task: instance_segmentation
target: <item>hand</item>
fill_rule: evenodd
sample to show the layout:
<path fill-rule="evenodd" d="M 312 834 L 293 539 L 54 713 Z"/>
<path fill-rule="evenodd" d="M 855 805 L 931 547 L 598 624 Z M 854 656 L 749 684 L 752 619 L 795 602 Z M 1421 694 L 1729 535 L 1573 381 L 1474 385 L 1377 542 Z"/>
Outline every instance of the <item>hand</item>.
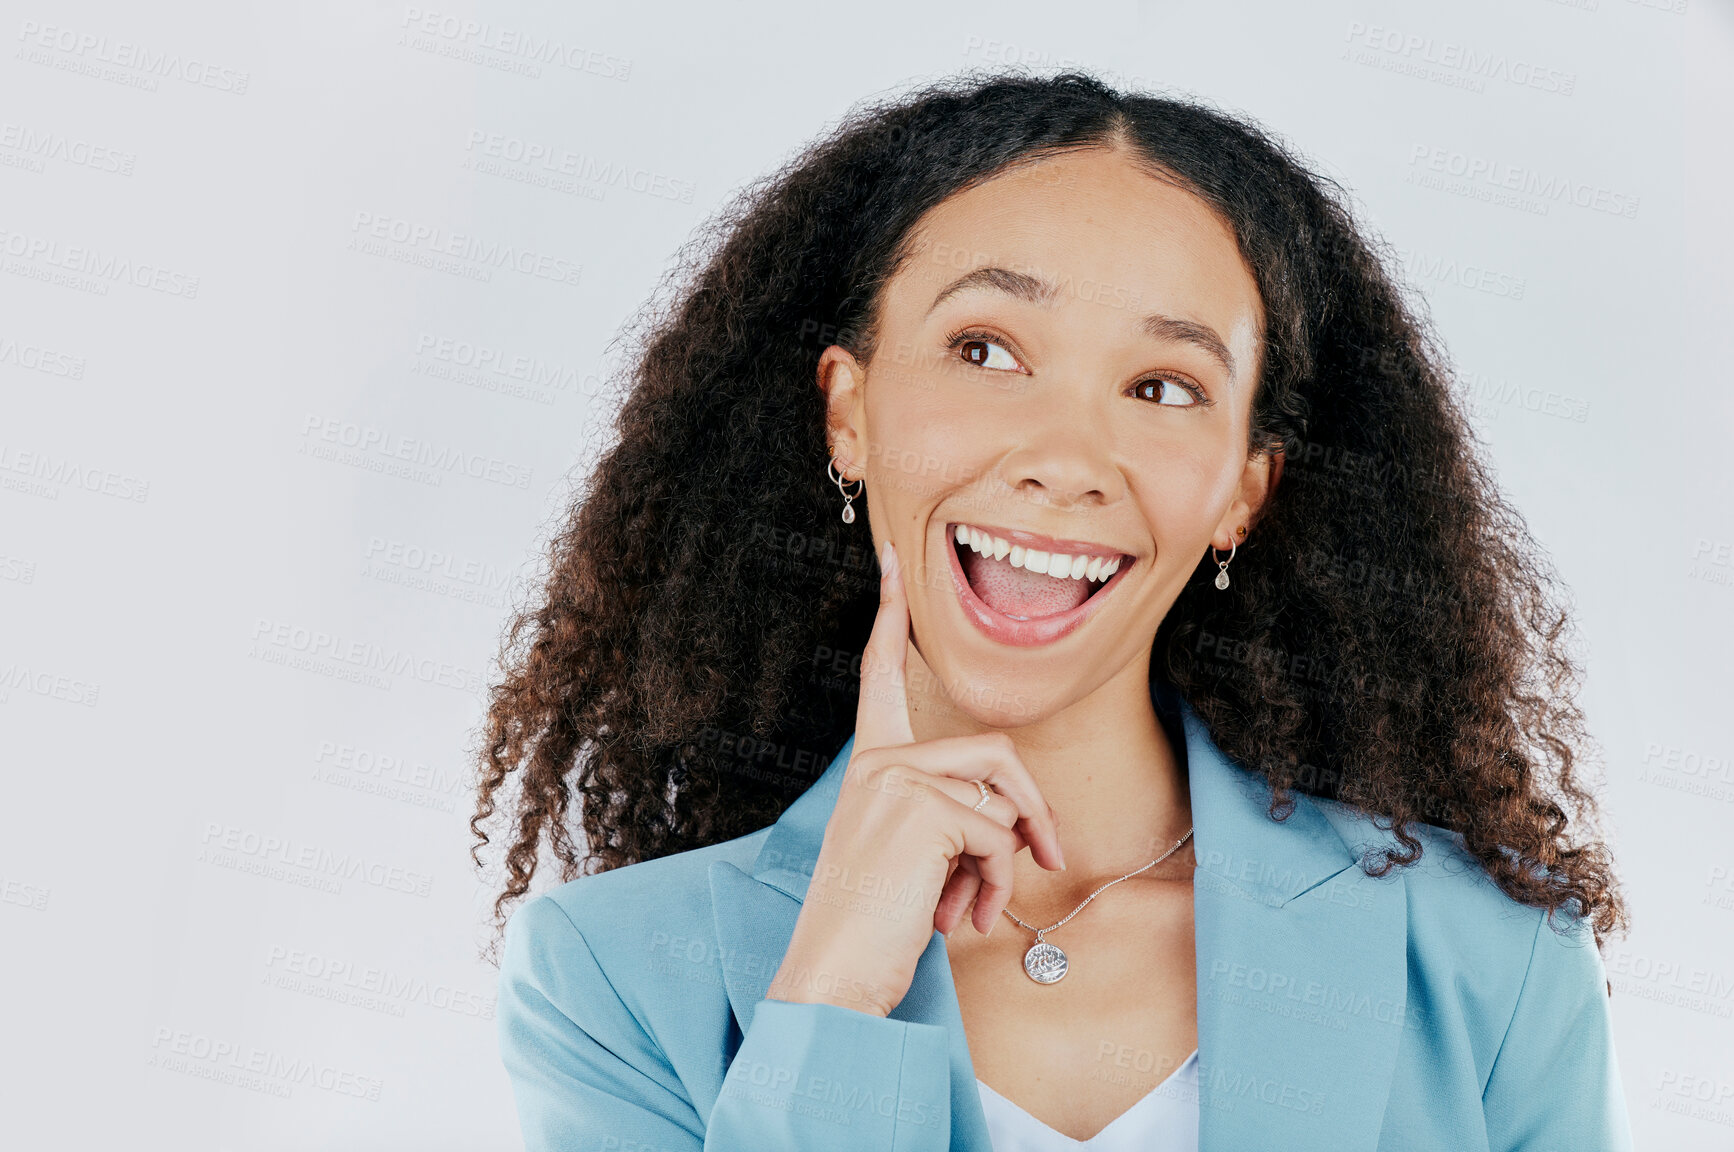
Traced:
<path fill-rule="evenodd" d="M 880 605 L 863 659 L 854 747 L 788 950 L 766 996 L 780 1000 L 833 1003 L 884 1017 L 906 996 L 917 964 L 935 929 L 949 935 L 973 903 L 972 924 L 983 934 L 991 931 L 1012 895 L 1013 857 L 1026 846 L 1040 865 L 1054 871 L 1064 867 L 1053 815 L 1009 737 L 999 732 L 915 742 L 909 719 L 904 672 L 911 623 L 895 548 L 887 541 L 881 564 Z M 989 783 L 993 795 L 980 811 L 977 778 Z"/>

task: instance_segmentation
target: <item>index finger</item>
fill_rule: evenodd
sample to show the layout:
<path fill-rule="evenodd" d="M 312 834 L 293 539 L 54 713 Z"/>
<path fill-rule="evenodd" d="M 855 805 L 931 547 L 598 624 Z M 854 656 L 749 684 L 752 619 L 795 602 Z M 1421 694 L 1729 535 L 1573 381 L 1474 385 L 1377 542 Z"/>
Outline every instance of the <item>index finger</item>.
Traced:
<path fill-rule="evenodd" d="M 901 563 L 890 540 L 885 541 L 881 554 L 880 604 L 869 639 L 863 652 L 854 751 L 915 743 L 908 712 L 905 676 L 910 620 L 907 598 L 901 577 Z"/>

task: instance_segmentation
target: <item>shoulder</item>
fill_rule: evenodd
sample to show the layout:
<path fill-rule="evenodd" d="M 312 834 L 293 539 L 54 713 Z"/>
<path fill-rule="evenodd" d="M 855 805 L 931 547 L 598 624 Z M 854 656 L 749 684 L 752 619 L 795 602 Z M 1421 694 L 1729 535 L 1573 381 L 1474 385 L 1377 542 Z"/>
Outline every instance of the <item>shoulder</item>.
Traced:
<path fill-rule="evenodd" d="M 740 838 L 570 881 L 528 900 L 516 910 L 507 924 L 499 971 L 500 1034 L 507 1065 L 532 1080 L 552 1065 L 566 1067 L 597 1044 L 641 1069 L 667 1068 L 667 1082 L 707 1083 L 716 1076 L 715 1057 L 722 1049 L 732 1020 L 711 903 L 709 870 L 722 861 L 749 873 L 769 828 Z"/>
<path fill-rule="evenodd" d="M 1402 893 L 1406 939 L 1403 1024 L 1388 1117 L 1407 1117 L 1406 1124 L 1437 1110 L 1443 1097 L 1460 1100 L 1467 1115 L 1479 1108 L 1489 1148 L 1547 1147 L 1630 1152 L 1629 1124 L 1613 1039 L 1608 987 L 1601 955 L 1588 922 L 1568 909 L 1549 911 L 1517 902 L 1497 886 L 1458 834 L 1434 825 L 1410 825 L 1423 850 L 1415 864 L 1395 868 L 1379 882 Z M 1394 835 L 1360 812 L 1328 801 L 1315 801 L 1353 853 L 1398 844 Z"/>
<path fill-rule="evenodd" d="M 697 919 L 708 921 L 710 914 L 709 871 L 713 862 L 726 862 L 749 873 L 769 831 L 768 827 L 728 841 L 646 861 L 570 881 L 547 892 L 544 898 L 559 907 L 581 931 L 591 926 L 617 933 L 627 925 L 642 923 L 666 927 Z"/>
<path fill-rule="evenodd" d="M 640 943 L 671 933 L 708 931 L 712 918 L 709 873 L 712 864 L 723 861 L 750 873 L 770 827 L 728 841 L 638 863 L 566 882 L 526 902 L 513 916 L 507 928 L 507 950 L 538 940 L 546 943 L 577 935 L 597 954 L 616 951 L 622 942 Z"/>
<path fill-rule="evenodd" d="M 1410 831 L 1422 844 L 1422 856 L 1414 864 L 1394 869 L 1388 878 L 1400 877 L 1406 899 L 1409 980 L 1437 1004 L 1450 1003 L 1464 1014 L 1466 1027 L 1478 1023 L 1492 1028 L 1496 1042 L 1507 1030 L 1521 996 L 1538 980 L 1553 982 L 1580 999 L 1592 992 L 1605 998 L 1606 987 L 1599 953 L 1587 923 L 1563 909 L 1555 912 L 1517 902 L 1496 884 L 1458 833 L 1428 824 L 1411 824 Z M 1400 846 L 1393 835 L 1362 812 L 1337 802 L 1314 799 L 1353 852 Z"/>
<path fill-rule="evenodd" d="M 536 969 L 590 973 L 590 982 L 605 981 L 637 1015 L 653 1014 L 670 981 L 689 993 L 696 990 L 694 981 L 710 983 L 717 952 L 709 875 L 712 865 L 722 861 L 749 873 L 770 827 L 731 840 L 572 880 L 528 900 L 514 912 L 507 926 L 501 965 L 503 977 Z"/>
<path fill-rule="evenodd" d="M 1443 954 L 1471 957 L 1482 967 L 1495 960 L 1520 966 L 1526 963 L 1537 928 L 1546 917 L 1544 910 L 1516 902 L 1496 884 L 1479 859 L 1469 851 L 1461 834 L 1429 824 L 1412 822 L 1408 832 L 1421 843 L 1421 857 L 1413 864 L 1392 869 L 1391 877 L 1401 877 L 1405 890 L 1411 937 Z M 1311 800 L 1337 831 L 1351 852 L 1363 857 L 1385 848 L 1400 850 L 1402 846 L 1393 833 L 1364 812 L 1335 801 L 1315 797 Z"/>
<path fill-rule="evenodd" d="M 733 840 L 570 881 L 525 901 L 507 922 L 498 981 L 498 1038 L 503 1062 L 511 1077 L 527 1139 L 532 1147 L 576 1147 L 599 1130 L 630 1136 L 620 1147 L 695 1147 L 725 1070 L 732 1016 L 715 937 L 708 872 L 721 861 L 750 871 L 768 828 Z"/>

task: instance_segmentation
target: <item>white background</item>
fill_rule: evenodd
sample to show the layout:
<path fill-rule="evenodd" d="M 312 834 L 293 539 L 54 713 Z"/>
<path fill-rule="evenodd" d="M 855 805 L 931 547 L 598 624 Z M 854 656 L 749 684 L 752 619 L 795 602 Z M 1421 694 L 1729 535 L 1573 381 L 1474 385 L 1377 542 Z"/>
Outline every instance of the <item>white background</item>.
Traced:
<path fill-rule="evenodd" d="M 1734 251 L 1727 130 L 1734 104 L 1734 9 L 1712 0 L 1185 2 L 774 4 L 47 3 L 5 4 L 0 37 L 0 741 L 0 1142 L 29 1149 L 513 1149 L 520 1138 L 493 1031 L 494 969 L 481 959 L 489 885 L 468 864 L 469 751 L 505 611 L 608 416 L 609 341 L 650 296 L 682 244 L 739 187 L 775 169 L 855 105 L 964 68 L 1088 66 L 1110 82 L 1199 96 L 1261 119 L 1352 190 L 1365 221 L 1392 243 L 1450 347 L 1500 477 L 1575 595 L 1589 678 L 1583 701 L 1605 753 L 1605 792 L 1636 927 L 1607 951 L 1624 1084 L 1640 1147 L 1704 1149 L 1734 1146 L 1734 727 L 1729 720 L 1734 528 L 1728 466 Z M 1590 189 L 1630 215 L 1540 197 L 1512 205 L 1464 166 Z M 530 275 L 475 259 L 425 266 L 432 246 L 456 243 L 533 253 Z M 536 65 L 477 44 L 505 32 L 563 44 L 568 61 Z M 393 474 L 388 451 L 458 453 L 476 469 Z M 386 666 L 362 681 L 316 646 L 365 645 Z M 576 179 L 500 156 L 534 145 Z M 346 437 L 377 445 L 331 460 Z"/>

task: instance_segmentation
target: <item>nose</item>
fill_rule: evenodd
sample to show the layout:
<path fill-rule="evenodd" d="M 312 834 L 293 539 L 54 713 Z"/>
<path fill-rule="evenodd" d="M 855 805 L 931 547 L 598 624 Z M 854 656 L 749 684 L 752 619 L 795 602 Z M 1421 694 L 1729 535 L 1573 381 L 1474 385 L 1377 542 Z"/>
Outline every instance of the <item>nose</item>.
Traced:
<path fill-rule="evenodd" d="M 1124 496 L 1125 481 L 1109 452 L 1110 438 L 1104 430 L 1089 427 L 1074 413 L 1056 412 L 1033 421 L 1027 439 L 1000 461 L 1000 471 L 1006 484 L 1021 495 L 1061 508 L 1106 506 Z"/>

